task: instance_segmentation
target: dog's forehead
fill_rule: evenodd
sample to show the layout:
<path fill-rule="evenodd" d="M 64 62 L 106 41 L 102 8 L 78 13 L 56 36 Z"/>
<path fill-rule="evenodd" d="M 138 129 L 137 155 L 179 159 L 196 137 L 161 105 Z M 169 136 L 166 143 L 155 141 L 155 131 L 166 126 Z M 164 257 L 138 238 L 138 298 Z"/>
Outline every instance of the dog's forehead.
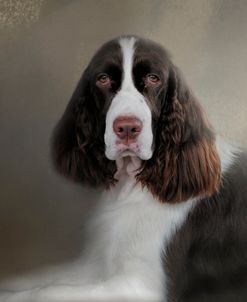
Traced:
<path fill-rule="evenodd" d="M 170 63 L 170 56 L 168 52 L 159 44 L 151 40 L 141 38 L 134 36 L 124 36 L 122 37 L 116 38 L 107 42 L 100 47 L 93 57 L 91 61 L 91 67 L 96 71 L 104 68 L 105 65 L 112 64 L 120 67 L 121 69 L 123 66 L 124 57 L 130 50 L 132 54 L 131 58 L 133 66 L 140 62 L 148 62 L 152 65 L 161 67 L 166 70 Z"/>
<path fill-rule="evenodd" d="M 121 65 L 122 63 L 122 56 L 121 47 L 117 39 L 114 39 L 102 45 L 96 52 L 93 57 L 91 61 L 91 64 L 96 67 L 98 67 L 102 65 L 103 63 L 107 62 L 116 64 Z"/>
<path fill-rule="evenodd" d="M 135 53 L 139 55 L 146 55 L 150 53 L 151 52 L 157 55 L 162 56 L 164 55 L 164 48 L 159 44 L 151 40 L 140 38 L 138 39 L 136 39 L 135 48 Z"/>
<path fill-rule="evenodd" d="M 134 62 L 137 63 L 140 61 L 147 62 L 147 61 L 157 66 L 164 67 L 169 66 L 170 62 L 170 56 L 167 51 L 163 48 L 163 46 L 151 40 L 145 39 L 138 39 L 135 44 L 135 51 Z"/>
<path fill-rule="evenodd" d="M 157 61 L 158 60 L 163 62 L 164 63 L 168 62 L 170 57 L 168 53 L 163 47 L 163 46 L 151 40 L 138 37 L 134 36 L 126 36 L 115 39 L 117 40 L 118 44 L 120 45 L 122 55 L 124 54 L 124 50 L 128 52 L 128 48 L 133 54 L 133 63 L 136 63 L 134 62 L 140 60 L 144 60 Z"/>

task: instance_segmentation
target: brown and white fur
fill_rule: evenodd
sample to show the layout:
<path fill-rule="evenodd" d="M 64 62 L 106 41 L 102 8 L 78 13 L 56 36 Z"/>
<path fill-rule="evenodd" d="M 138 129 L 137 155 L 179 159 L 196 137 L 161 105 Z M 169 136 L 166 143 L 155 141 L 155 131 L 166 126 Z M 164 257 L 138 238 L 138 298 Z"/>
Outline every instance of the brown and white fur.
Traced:
<path fill-rule="evenodd" d="M 247 301 L 247 260 L 246 185 L 247 173 L 244 154 L 216 138 L 213 130 L 197 100 L 188 87 L 178 69 L 172 62 L 167 52 L 159 44 L 134 36 L 124 36 L 110 41 L 103 45 L 94 56 L 82 76 L 64 114 L 55 129 L 53 141 L 53 157 L 57 170 L 64 175 L 82 184 L 103 188 L 104 192 L 91 218 L 85 222 L 87 233 L 86 247 L 81 257 L 72 265 L 59 268 L 55 286 L 46 286 L 45 282 L 39 287 L 10 294 L 6 291 L 2 291 L 3 301 L 160 301 L 166 302 L 209 301 Z M 31 275 L 28 284 L 33 284 Z"/>

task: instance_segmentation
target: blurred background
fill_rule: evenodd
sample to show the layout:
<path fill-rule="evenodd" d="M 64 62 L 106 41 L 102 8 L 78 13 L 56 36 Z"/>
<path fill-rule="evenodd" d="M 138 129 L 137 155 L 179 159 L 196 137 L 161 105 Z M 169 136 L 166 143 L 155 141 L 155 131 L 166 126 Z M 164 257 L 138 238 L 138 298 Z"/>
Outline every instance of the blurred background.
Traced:
<path fill-rule="evenodd" d="M 97 198 L 98 193 L 71 183 L 55 173 L 50 160 L 50 138 L 55 124 L 63 112 L 81 74 L 93 53 L 105 41 L 122 34 L 135 34 L 150 38 L 161 43 L 172 53 L 174 62 L 179 66 L 188 82 L 203 105 L 218 133 L 228 140 L 247 148 L 247 2 L 243 0 L 124 0 L 0 0 L 0 178 L 0 282 L 29 271 L 49 265 L 64 262 L 77 257 L 81 243 L 81 225 L 89 207 Z"/>

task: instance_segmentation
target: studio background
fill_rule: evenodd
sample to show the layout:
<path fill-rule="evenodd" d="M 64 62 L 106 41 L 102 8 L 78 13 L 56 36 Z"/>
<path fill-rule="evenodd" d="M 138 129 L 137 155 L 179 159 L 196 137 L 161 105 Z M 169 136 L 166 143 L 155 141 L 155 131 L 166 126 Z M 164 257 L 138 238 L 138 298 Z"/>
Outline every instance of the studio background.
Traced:
<path fill-rule="evenodd" d="M 238 0 L 195 0 L 181 1 L 175 0 L 153 1 L 89 0 L 85 1 L 53 0 L 0 0 L 0 185 L 0 282 L 16 275 L 45 266 L 70 260 L 77 256 L 81 247 L 81 228 L 85 214 L 96 198 L 97 193 L 74 184 L 62 178 L 54 172 L 50 158 L 50 138 L 55 124 L 61 116 L 82 72 L 92 55 L 103 42 L 121 34 L 135 34 L 150 38 L 163 44 L 173 55 L 173 60 L 183 72 L 188 83 L 202 104 L 217 132 L 229 141 L 246 148 L 247 144 L 247 7 L 247 2 Z"/>

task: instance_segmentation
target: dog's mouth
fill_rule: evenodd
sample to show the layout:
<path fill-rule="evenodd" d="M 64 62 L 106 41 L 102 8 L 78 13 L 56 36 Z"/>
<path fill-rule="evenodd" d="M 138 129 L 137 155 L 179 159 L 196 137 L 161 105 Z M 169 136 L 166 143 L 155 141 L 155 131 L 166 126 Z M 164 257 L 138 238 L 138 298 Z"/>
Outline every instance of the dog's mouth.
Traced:
<path fill-rule="evenodd" d="M 106 145 L 105 152 L 106 157 L 110 160 L 114 160 L 115 161 L 119 159 L 119 158 L 132 157 L 136 157 L 140 159 L 141 160 L 148 160 L 152 157 L 153 151 L 149 146 L 143 145 L 136 142 L 132 142 L 134 143 L 125 144 L 121 143 L 116 143 L 110 146 Z"/>
<path fill-rule="evenodd" d="M 128 143 L 117 142 L 116 145 L 117 156 L 119 157 L 136 156 L 138 157 L 140 150 L 138 144 L 136 142 Z"/>

